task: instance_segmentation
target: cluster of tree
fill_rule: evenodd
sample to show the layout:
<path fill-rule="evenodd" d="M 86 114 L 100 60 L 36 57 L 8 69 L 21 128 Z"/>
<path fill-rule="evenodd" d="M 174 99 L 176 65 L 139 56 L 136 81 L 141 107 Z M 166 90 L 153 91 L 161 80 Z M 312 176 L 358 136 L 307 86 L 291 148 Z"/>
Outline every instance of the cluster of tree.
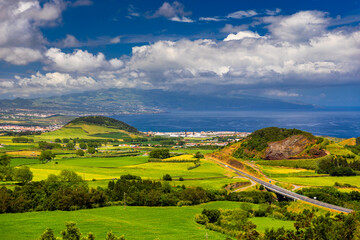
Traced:
<path fill-rule="evenodd" d="M 318 163 L 318 167 L 316 171 L 317 173 L 324 174 L 329 174 L 332 176 L 352 176 L 356 175 L 355 170 L 360 170 L 360 161 L 356 160 L 349 163 L 345 157 L 341 156 L 330 156 L 332 157 L 325 158 L 319 161 Z"/>
<path fill-rule="evenodd" d="M 132 180 L 120 179 L 115 182 L 113 181 L 109 182 L 106 192 L 110 201 L 123 201 L 125 196 L 126 204 L 137 206 L 165 206 L 188 205 L 197 204 L 210 201 L 211 200 L 216 200 L 216 195 L 220 195 L 220 193 L 208 191 L 201 188 L 172 188 L 168 181 L 163 182 L 147 180 Z"/>
<path fill-rule="evenodd" d="M 38 157 L 39 160 L 43 163 L 47 162 L 55 158 L 56 157 L 56 153 L 55 155 L 51 150 L 43 150 L 39 156 Z"/>
<path fill-rule="evenodd" d="M 266 229 L 264 236 L 264 240 L 282 239 L 283 240 L 306 240 L 329 239 L 347 239 L 351 240 L 359 239 L 359 234 L 358 230 L 360 226 L 359 217 L 354 213 L 346 215 L 342 214 L 337 215 L 333 217 L 329 212 L 325 215 L 319 215 L 314 211 L 305 210 L 297 216 L 294 226 L 296 230 L 286 229 L 284 227 L 277 229 Z"/>
<path fill-rule="evenodd" d="M 53 174 L 49 175 L 47 179 L 39 182 L 31 182 L 27 183 L 22 186 L 16 186 L 14 190 L 7 189 L 5 186 L 0 189 L 0 213 L 8 213 L 49 210 L 73 210 L 103 206 L 105 205 L 107 198 L 105 192 L 102 190 L 93 189 L 89 190 L 86 182 L 83 181 L 80 176 L 73 172 L 68 170 L 63 170 L 58 176 Z"/>
<path fill-rule="evenodd" d="M 94 234 L 90 232 L 85 236 L 81 233 L 79 228 L 76 225 L 76 223 L 71 221 L 72 222 L 67 222 L 65 223 L 66 229 L 62 231 L 61 232 L 61 238 L 56 238 L 54 232 L 51 228 L 47 228 L 44 232 L 38 239 L 41 240 L 88 240 L 92 240 L 96 239 Z M 118 237 L 111 231 L 109 231 L 106 235 L 105 240 L 125 240 L 125 239 L 124 235 Z"/>
<path fill-rule="evenodd" d="M 22 166 L 18 168 L 11 167 L 11 157 L 6 154 L 0 156 L 0 180 L 4 181 L 9 181 L 13 180 L 21 182 L 23 184 L 27 182 L 32 180 L 33 176 L 32 172 L 30 171 L 29 167 L 25 166 Z"/>
<path fill-rule="evenodd" d="M 190 205 L 202 203 L 210 201 L 224 200 L 255 203 L 270 203 L 274 201 L 274 196 L 268 192 L 253 191 L 245 192 L 236 192 L 228 194 L 226 190 L 206 190 L 200 187 L 195 188 L 189 187 L 171 187 L 169 181 L 171 181 L 171 176 L 165 173 L 164 178 L 165 182 L 146 180 L 138 179 L 128 179 L 122 178 L 116 181 L 110 181 L 106 191 L 109 201 L 123 201 L 125 193 L 126 197 L 126 203 L 130 205 L 143 206 L 165 206 Z"/>
<path fill-rule="evenodd" d="M 1 133 L 5 136 L 26 136 L 37 135 L 41 135 L 42 133 L 43 132 L 37 131 L 29 131 L 19 132 L 5 131 L 1 131 Z"/>
<path fill-rule="evenodd" d="M 360 145 L 355 146 L 349 147 L 352 152 L 358 155 L 360 155 Z"/>
<path fill-rule="evenodd" d="M 315 197 L 320 201 L 326 202 L 332 204 L 349 208 L 353 209 L 357 209 L 360 210 L 360 192 L 356 191 L 345 192 L 341 192 L 337 189 L 333 187 L 323 187 L 319 188 L 304 188 L 300 190 L 297 191 L 297 193 L 313 198 Z"/>
<path fill-rule="evenodd" d="M 285 240 L 326 239 L 358 239 L 359 235 L 358 230 L 360 226 L 359 220 L 360 216 L 355 213 L 344 215 L 342 214 L 333 216 L 329 213 L 322 215 L 317 213 L 315 209 L 311 210 L 305 210 L 299 213 L 289 211 L 287 206 L 291 203 L 285 202 L 280 202 L 273 204 L 261 204 L 258 209 L 254 209 L 250 204 L 241 204 L 238 209 L 229 210 L 217 209 L 204 209 L 201 214 L 195 215 L 195 222 L 205 225 L 206 228 L 226 234 L 237 239 L 260 240 Z M 256 231 L 256 225 L 251 222 L 251 217 L 268 217 L 277 219 L 294 221 L 294 226 L 296 230 L 280 228 L 278 229 L 267 229 L 263 235 Z"/>
<path fill-rule="evenodd" d="M 270 193 L 266 192 L 256 191 L 233 193 L 228 194 L 226 190 L 206 190 L 200 187 L 171 187 L 170 182 L 166 181 L 162 182 L 158 181 L 144 180 L 137 176 L 131 175 L 122 175 L 118 181 L 110 181 L 106 190 L 98 187 L 97 189 L 89 189 L 86 182 L 82 180 L 80 176 L 73 172 L 68 170 L 64 170 L 58 175 L 50 174 L 47 179 L 39 182 L 32 182 L 24 181 L 24 186 L 16 186 L 13 191 L 4 187 L 0 189 L 0 213 L 51 210 L 74 210 L 86 208 L 90 208 L 118 204 L 125 199 L 127 205 L 142 206 L 177 206 L 198 204 L 210 201 L 224 200 L 255 203 L 270 203 L 274 201 L 274 196 Z"/>
<path fill-rule="evenodd" d="M 38 142 L 39 148 L 43 150 L 48 150 L 58 148 L 62 148 L 62 145 L 58 143 L 51 143 L 43 141 L 39 141 L 41 142 Z"/>
<path fill-rule="evenodd" d="M 256 225 L 249 220 L 250 214 L 246 211 L 242 209 L 227 210 L 209 209 L 204 209 L 201 214 L 197 214 L 194 219 L 197 223 L 205 225 L 207 229 L 214 230 L 239 239 L 243 239 L 247 240 L 254 239 L 254 240 L 258 238 L 260 234 L 256 230 Z"/>
<path fill-rule="evenodd" d="M 169 158 L 170 156 L 170 154 L 169 149 L 163 148 L 155 149 L 150 152 L 149 155 L 150 158 L 158 159 L 162 159 Z"/>
<path fill-rule="evenodd" d="M 33 143 L 34 141 L 34 139 L 23 137 L 14 137 L 16 138 L 12 138 L 12 142 L 15 143 Z"/>

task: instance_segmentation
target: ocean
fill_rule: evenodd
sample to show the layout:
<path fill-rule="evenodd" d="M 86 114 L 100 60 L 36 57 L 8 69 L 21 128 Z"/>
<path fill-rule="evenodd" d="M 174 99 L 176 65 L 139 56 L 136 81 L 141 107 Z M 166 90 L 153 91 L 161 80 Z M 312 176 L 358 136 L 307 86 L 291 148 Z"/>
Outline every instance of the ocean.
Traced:
<path fill-rule="evenodd" d="M 321 111 L 228 111 L 174 111 L 166 113 L 155 114 L 119 115 L 110 117 L 126 122 L 141 131 L 175 132 L 180 131 L 227 131 L 250 132 L 267 127 L 295 128 L 306 131 L 318 136 L 327 136 L 343 138 L 357 137 L 360 136 L 360 111 Z"/>

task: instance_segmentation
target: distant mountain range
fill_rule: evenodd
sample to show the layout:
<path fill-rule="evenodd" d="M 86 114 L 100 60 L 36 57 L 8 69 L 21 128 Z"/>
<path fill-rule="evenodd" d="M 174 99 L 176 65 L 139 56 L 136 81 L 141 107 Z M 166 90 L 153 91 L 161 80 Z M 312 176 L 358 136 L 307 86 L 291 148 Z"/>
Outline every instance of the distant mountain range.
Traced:
<path fill-rule="evenodd" d="M 314 109 L 314 106 L 301 103 L 295 103 L 274 99 L 244 95 L 230 96 L 220 95 L 222 96 L 199 94 L 195 95 L 184 92 L 173 92 L 161 90 L 120 89 L 100 89 L 102 90 L 84 92 L 53 97 L 26 99 L 19 98 L 12 100 L 0 100 L 0 108 L 5 109 L 29 109 L 52 112 L 60 114 L 73 114 L 77 115 L 84 114 L 97 114 L 112 115 L 128 113 L 151 113 L 164 112 L 174 110 L 183 110 L 187 111 L 196 110 L 265 110 L 308 109 Z"/>

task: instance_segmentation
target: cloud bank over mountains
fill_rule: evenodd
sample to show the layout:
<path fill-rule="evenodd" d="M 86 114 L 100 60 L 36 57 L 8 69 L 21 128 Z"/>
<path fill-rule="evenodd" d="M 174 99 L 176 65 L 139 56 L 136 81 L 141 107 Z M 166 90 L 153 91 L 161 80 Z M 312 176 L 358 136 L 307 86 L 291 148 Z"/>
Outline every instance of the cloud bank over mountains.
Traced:
<path fill-rule="evenodd" d="M 232 88 L 236 85 L 239 89 L 268 87 L 275 90 L 266 90 L 268 96 L 294 97 L 301 96 L 297 93 L 276 90 L 280 86 L 300 88 L 310 84 L 315 86 L 332 85 L 348 83 L 359 83 L 360 63 L 360 31 L 358 26 L 336 27 L 332 25 L 335 20 L 329 17 L 328 13 L 317 11 L 300 11 L 290 15 L 279 15 L 280 9 L 270 12 L 265 16 L 259 16 L 256 10 L 237 11 L 229 14 L 227 18 L 253 18 L 253 23 L 262 33 L 249 30 L 243 26 L 234 26 L 230 24 L 224 24 L 224 28 L 218 30 L 229 34 L 223 39 L 183 39 L 175 41 L 158 41 L 145 45 L 132 47 L 132 54 L 108 58 L 103 52 L 92 53 L 83 49 L 73 49 L 65 51 L 59 44 L 51 44 L 40 31 L 44 27 L 56 27 L 62 20 L 62 12 L 70 7 L 91 5 L 92 1 L 76 1 L 71 4 L 60 0 L 55 0 L 42 4 L 37 0 L 0 1 L 0 43 L 0 60 L 11 65 L 25 65 L 35 62 L 42 63 L 42 69 L 35 69 L 36 74 L 0 80 L 0 94 L 10 96 L 30 96 L 47 93 L 57 94 L 102 88 L 121 87 L 176 89 L 180 85 L 185 89 L 200 85 L 219 86 Z M 150 18 L 164 17 L 172 21 L 191 22 L 190 16 L 191 12 L 184 10 L 184 6 L 179 2 L 164 3 Z M 62 43 L 62 47 L 77 47 L 81 45 L 75 37 L 69 34 Z M 116 44 L 120 42 L 120 37 L 117 38 Z"/>

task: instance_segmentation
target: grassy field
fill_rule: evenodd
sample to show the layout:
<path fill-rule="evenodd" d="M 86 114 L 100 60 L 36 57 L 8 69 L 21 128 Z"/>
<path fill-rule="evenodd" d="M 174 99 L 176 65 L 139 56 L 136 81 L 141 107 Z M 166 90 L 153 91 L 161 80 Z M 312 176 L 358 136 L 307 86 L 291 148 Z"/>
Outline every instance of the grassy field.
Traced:
<path fill-rule="evenodd" d="M 13 167 L 22 165 L 37 164 L 39 163 L 39 160 L 36 158 L 12 158 L 11 160 L 11 164 L 9 164 Z"/>
<path fill-rule="evenodd" d="M 197 149 L 188 149 L 184 148 L 186 149 L 172 149 L 169 151 L 175 153 L 192 154 L 196 154 L 197 152 L 201 152 L 203 154 L 211 153 L 215 150 L 211 150 Z"/>
<path fill-rule="evenodd" d="M 14 145 L 5 145 L 4 147 L 0 148 L 0 152 L 2 150 L 10 151 L 27 150 L 35 148 L 35 145 L 31 144 L 27 144 L 21 143 L 21 146 L 20 144 Z"/>
<path fill-rule="evenodd" d="M 185 161 L 183 160 L 187 161 L 191 160 L 195 161 L 196 159 L 193 155 L 187 154 L 183 154 L 185 155 L 176 156 L 164 159 L 162 160 L 165 161 Z"/>
<path fill-rule="evenodd" d="M 144 163 L 148 162 L 148 157 L 142 156 L 136 156 L 132 157 L 119 157 L 103 158 L 99 157 L 83 158 L 76 158 L 62 159 L 58 161 L 58 164 L 67 166 L 72 167 L 87 167 L 108 168 L 117 168 L 125 166 L 135 165 Z"/>
<path fill-rule="evenodd" d="M 41 180 L 47 178 L 48 174 L 56 174 L 65 169 L 74 171 L 87 180 L 98 179 L 107 179 L 118 178 L 122 175 L 129 174 L 140 176 L 144 178 L 157 179 L 161 179 L 163 175 L 167 173 L 176 178 L 181 176 L 185 179 L 195 179 L 204 178 L 223 177 L 231 175 L 229 171 L 208 160 L 201 160 L 201 166 L 194 169 L 188 170 L 188 167 L 195 165 L 191 162 L 182 162 L 178 163 L 168 162 L 146 162 L 146 157 L 139 156 L 135 157 L 103 158 L 82 158 L 57 160 L 46 164 L 40 164 L 29 165 L 34 174 L 34 180 Z"/>
<path fill-rule="evenodd" d="M 6 153 L 10 156 L 27 157 L 37 157 L 42 152 L 38 151 L 33 150 L 35 151 L 29 150 L 31 151 L 27 150 L 29 151 L 10 151 Z"/>
<path fill-rule="evenodd" d="M 325 156 L 317 159 L 304 159 L 298 160 L 300 159 L 292 160 L 264 160 L 256 161 L 256 164 L 264 166 L 276 166 L 283 167 L 298 168 L 311 169 L 315 170 L 317 168 L 317 164 L 319 160 L 326 158 L 330 157 L 329 156 Z"/>
<path fill-rule="evenodd" d="M 117 139 L 121 138 L 120 139 L 125 137 L 129 137 L 129 135 L 125 133 L 121 132 L 112 132 L 108 133 L 101 133 L 90 135 L 92 136 L 102 138 L 110 138 Z"/>
<path fill-rule="evenodd" d="M 349 184 L 354 185 L 360 187 L 360 176 L 339 177 L 332 177 L 329 176 L 325 177 L 279 177 L 273 178 L 279 181 L 295 184 L 309 186 L 334 186 L 335 182 L 337 182 L 343 184 Z"/>
<path fill-rule="evenodd" d="M 58 236 L 60 231 L 64 229 L 64 223 L 67 221 L 76 221 L 82 233 L 93 232 L 98 239 L 104 239 L 107 231 L 111 230 L 118 235 L 124 234 L 127 239 L 147 239 L 152 240 L 156 238 L 165 240 L 180 239 L 205 239 L 206 232 L 208 235 L 208 239 L 226 239 L 225 235 L 215 232 L 207 230 L 201 225 L 194 223 L 194 215 L 201 212 L 203 208 L 216 208 L 231 209 L 239 207 L 243 203 L 229 202 L 212 202 L 207 204 L 185 207 L 128 207 L 124 210 L 123 206 L 118 206 L 68 212 L 57 211 L 51 212 L 36 212 L 13 214 L 0 214 L 0 240 L 15 239 L 19 240 L 26 239 L 35 239 L 48 227 L 52 228 Z M 251 218 L 261 232 L 268 226 L 270 221 L 276 227 L 292 228 L 293 222 L 287 221 L 282 221 L 269 218 Z"/>
<path fill-rule="evenodd" d="M 295 230 L 294 226 L 294 222 L 290 221 L 285 221 L 268 217 L 255 217 L 257 218 L 253 218 L 249 219 L 256 225 L 257 225 L 257 230 L 261 232 L 263 232 L 268 228 L 275 228 L 275 229 L 283 227 L 286 229 L 290 229 Z M 271 221 L 271 225 L 269 224 Z"/>
<path fill-rule="evenodd" d="M 300 169 L 292 168 L 281 167 L 267 166 L 261 166 L 260 168 L 264 174 L 271 178 L 282 177 L 289 177 L 306 176 L 310 176 L 319 175 L 313 170 Z"/>

